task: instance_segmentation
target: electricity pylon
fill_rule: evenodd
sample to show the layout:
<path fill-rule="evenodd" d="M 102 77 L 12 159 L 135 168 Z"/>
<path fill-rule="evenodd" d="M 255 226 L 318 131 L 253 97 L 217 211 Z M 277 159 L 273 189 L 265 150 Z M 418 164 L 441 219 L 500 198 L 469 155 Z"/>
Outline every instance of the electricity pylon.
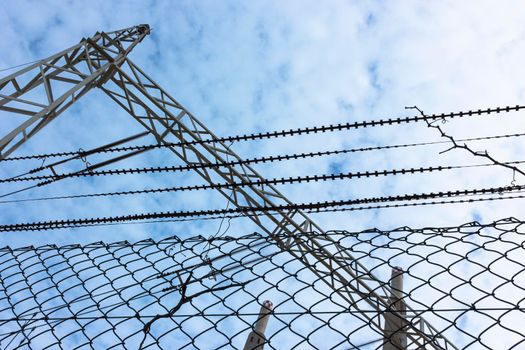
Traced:
<path fill-rule="evenodd" d="M 153 136 L 159 144 L 163 144 L 187 164 L 208 164 L 225 163 L 228 159 L 242 161 L 226 144 L 218 140 L 214 134 L 128 58 L 128 53 L 150 33 L 149 25 L 139 25 L 125 29 L 106 33 L 96 33 L 93 37 L 81 40 L 78 44 L 29 66 L 0 80 L 0 111 L 25 116 L 25 120 L 0 138 L 0 159 L 8 156 L 82 96 L 95 87 L 100 89 L 127 112 Z M 263 215 L 248 211 L 246 215 L 258 225 L 260 229 L 274 239 L 279 247 L 289 253 L 302 263 L 331 289 L 338 300 L 346 302 L 357 318 L 368 324 L 378 337 L 385 337 L 385 312 L 405 320 L 403 332 L 407 338 L 407 348 L 457 349 L 443 334 L 404 304 L 407 309 L 399 310 L 389 300 L 391 295 L 396 295 L 387 282 L 378 279 L 359 261 L 350 254 L 301 211 L 296 209 L 267 212 Z M 293 204 L 272 186 L 255 184 L 244 187 L 220 188 L 216 189 L 236 206 L 244 208 L 262 207 Z M 211 184 L 219 182 L 237 183 L 256 182 L 264 179 L 253 168 L 241 162 L 234 165 L 196 168 L 196 172 Z M 126 155 L 104 161 L 106 165 L 137 153 L 133 152 Z M 112 144 L 124 143 L 145 133 L 121 139 Z M 203 143 L 197 141 L 213 140 Z"/>

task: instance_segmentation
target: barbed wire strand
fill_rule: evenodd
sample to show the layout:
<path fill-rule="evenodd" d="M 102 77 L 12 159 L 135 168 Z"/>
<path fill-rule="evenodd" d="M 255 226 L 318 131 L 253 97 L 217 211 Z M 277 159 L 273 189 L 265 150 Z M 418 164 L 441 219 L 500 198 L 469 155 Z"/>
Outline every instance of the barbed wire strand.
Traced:
<path fill-rule="evenodd" d="M 524 199 L 525 195 L 505 196 L 501 196 L 496 197 L 453 200 L 432 201 L 413 203 L 391 204 L 366 206 L 346 208 L 329 208 L 353 205 L 355 200 L 339 200 L 320 202 L 314 202 L 261 207 L 242 207 L 226 209 L 215 209 L 188 211 L 177 211 L 146 213 L 104 217 L 98 217 L 74 219 L 53 220 L 27 223 L 8 224 L 0 225 L 0 232 L 21 231 L 41 231 L 55 229 L 81 227 L 96 224 L 117 223 L 129 221 L 137 221 L 166 218 L 185 218 L 202 217 L 218 215 L 221 217 L 225 214 L 245 214 L 245 216 L 258 214 L 265 215 L 275 212 L 294 210 L 304 210 L 308 213 L 356 211 L 377 209 L 435 205 L 440 204 L 469 203 L 491 201 L 514 199 Z"/>
<path fill-rule="evenodd" d="M 376 146 L 337 150 L 333 150 L 313 152 L 305 152 L 296 154 L 274 155 L 257 157 L 234 161 L 229 161 L 222 163 L 198 164 L 192 164 L 191 167 L 180 166 L 178 171 L 185 171 L 200 168 L 210 168 L 224 166 L 229 166 L 277 162 L 302 159 L 328 156 L 380 150 L 393 149 L 444 144 L 448 143 L 448 141 L 433 141 L 427 142 Z M 57 174 L 54 168 L 55 166 L 77 158 L 73 157 L 63 161 L 59 161 L 45 166 L 41 166 L 12 177 L 5 179 L 1 179 L 5 182 L 12 181 L 23 176 L 33 174 L 48 169 L 52 170 L 53 174 L 47 178 L 60 178 L 80 176 L 83 174 L 86 176 L 94 175 L 94 169 L 100 167 L 98 164 L 95 166 L 86 166 L 86 168 L 75 172 L 63 174 Z M 525 136 L 525 133 L 517 133 L 515 134 L 510 134 L 487 136 L 468 138 L 457 140 L 457 142 L 486 140 Z M 137 146 L 136 150 L 142 153 L 141 146 Z M 96 153 L 92 150 L 84 153 L 88 154 Z M 18 180 L 22 182 L 27 180 Z M 79 157 L 84 160 L 85 158 Z M 99 150 L 99 148 L 93 150 Z"/>
<path fill-rule="evenodd" d="M 383 126 L 416 122 L 427 120 L 436 120 L 445 118 L 449 118 L 477 116 L 495 113 L 518 111 L 525 108 L 525 106 L 516 105 L 512 107 L 510 106 L 456 112 L 418 116 L 399 118 L 394 118 L 364 121 L 334 125 L 334 124 L 294 129 L 247 134 L 233 136 L 219 137 L 213 139 L 197 140 L 173 143 L 110 148 L 106 149 L 101 149 L 94 153 L 116 152 L 154 148 L 185 146 L 210 143 L 227 142 L 235 142 L 255 140 L 275 138 L 308 134 L 313 134 L 347 130 L 370 127 Z M 79 157 L 87 155 L 89 152 L 69 151 L 34 155 L 20 156 L 2 159 L 0 161 L 11 161 L 31 159 L 38 159 L 69 156 L 75 156 Z"/>
<path fill-rule="evenodd" d="M 213 163 L 215 164 L 192 164 L 177 166 L 169 166 L 153 167 L 112 169 L 95 171 L 66 173 L 62 174 L 0 179 L 0 183 L 6 183 L 23 182 L 45 180 L 36 184 L 38 188 L 60 180 L 71 178 L 101 176 L 115 176 L 135 174 L 171 172 L 181 172 L 205 168 L 212 168 L 224 166 L 228 164 Z M 301 176 L 267 180 L 265 179 L 254 181 L 254 183 L 268 181 L 271 183 L 283 183 L 283 181 L 290 181 L 294 182 L 301 181 L 316 181 L 320 180 L 324 177 L 335 177 L 352 178 L 395 175 L 408 173 L 421 172 L 427 172 L 468 168 L 485 167 L 503 164 L 523 164 L 525 160 L 513 161 L 495 164 L 495 163 L 472 164 L 466 165 L 437 166 L 414 168 L 406 168 L 377 170 L 373 171 L 355 172 L 324 175 Z M 237 164 L 245 164 L 245 161 L 238 161 Z"/>
<path fill-rule="evenodd" d="M 54 200 L 102 197 L 132 195 L 146 194 L 151 193 L 165 193 L 189 191 L 196 191 L 214 189 L 232 189 L 243 187 L 265 185 L 275 185 L 294 184 L 316 182 L 322 182 L 358 178 L 365 178 L 385 176 L 394 176 L 421 173 L 441 172 L 442 171 L 495 166 L 491 163 L 483 164 L 459 165 L 430 167 L 390 169 L 371 171 L 313 175 L 290 177 L 263 179 L 240 182 L 193 185 L 121 191 L 58 196 L 52 196 L 22 199 L 4 200 L 0 201 L 0 204 Z M 31 189 L 52 183 L 54 181 L 47 181 L 1 195 L 0 198 L 4 198 L 13 194 L 22 192 L 27 189 Z M 164 167 L 159 170 L 153 170 L 153 172 L 160 171 L 170 171 L 170 169 L 179 169 L 179 167 Z M 131 172 L 124 172 L 127 174 L 132 174 L 136 171 L 148 171 L 152 169 L 143 168 L 145 169 L 131 169 Z M 507 162 L 510 164 L 520 164 L 525 163 L 525 161 L 519 161 Z"/>

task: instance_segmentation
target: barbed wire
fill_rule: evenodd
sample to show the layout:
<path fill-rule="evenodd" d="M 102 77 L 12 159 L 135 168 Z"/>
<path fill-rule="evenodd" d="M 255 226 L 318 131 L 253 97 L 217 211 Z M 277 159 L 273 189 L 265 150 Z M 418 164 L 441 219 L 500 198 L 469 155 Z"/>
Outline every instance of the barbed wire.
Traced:
<path fill-rule="evenodd" d="M 190 166 L 179 166 L 177 171 L 185 171 L 189 170 L 211 168 L 223 166 L 229 166 L 267 163 L 294 160 L 310 158 L 370 151 L 432 145 L 449 143 L 446 141 L 434 141 L 432 142 L 426 142 L 365 147 L 348 149 L 313 152 L 307 152 L 295 154 L 278 155 L 258 157 L 234 161 L 229 161 L 221 163 L 199 164 L 193 164 Z M 100 173 L 93 170 L 95 166 L 87 166 L 87 161 L 85 161 L 85 157 L 81 158 L 86 164 L 86 169 L 66 174 L 57 174 L 54 168 L 56 165 L 65 163 L 78 157 L 74 157 L 69 159 L 38 167 L 4 180 L 7 182 L 27 175 L 32 174 L 48 169 L 52 170 L 53 174 L 47 178 L 57 178 L 100 175 Z M 476 137 L 456 140 L 459 142 L 496 139 L 525 136 L 525 132 L 524 133 L 510 134 Z M 85 153 L 91 154 L 100 149 L 98 148 Z M 27 178 L 27 180 L 17 180 L 20 181 L 28 181 L 32 178 Z M 140 134 L 138 136 L 142 137 L 144 135 Z M 96 168 L 100 167 L 97 164 Z M 139 147 L 137 150 L 141 151 Z"/>
<path fill-rule="evenodd" d="M 330 181 L 366 177 L 389 176 L 387 175 L 409 174 L 459 169 L 452 167 L 423 168 L 419 169 L 397 169 L 381 171 L 376 172 L 348 173 L 303 176 L 284 178 L 264 179 L 239 183 L 223 183 L 196 185 L 144 189 L 119 191 L 57 196 L 53 196 L 7 200 L 1 200 L 0 204 L 56 200 L 87 198 L 116 196 L 137 195 L 155 193 L 168 193 L 228 188 L 233 189 L 243 187 L 261 185 L 294 184 L 309 182 Z M 494 188 L 490 188 L 470 190 L 465 190 L 443 191 L 443 196 L 449 196 L 455 193 L 474 191 L 476 193 L 496 193 L 521 188 L 518 184 L 510 186 L 502 186 Z M 477 166 L 492 166 L 490 164 Z M 473 166 L 460 166 L 469 168 Z M 415 196 L 414 195 L 402 195 L 405 196 Z"/>
<path fill-rule="evenodd" d="M 469 204 L 479 202 L 486 202 L 503 200 L 524 199 L 525 195 L 513 196 L 508 196 L 504 197 L 500 195 L 499 197 L 479 198 L 452 200 L 426 201 L 410 203 L 375 205 L 355 207 L 322 208 L 308 209 L 301 209 L 305 214 L 344 212 L 384 209 L 401 208 L 438 205 L 463 204 Z M 239 213 L 237 214 L 226 214 L 194 216 L 184 218 L 172 219 L 155 219 L 140 221 L 118 222 L 104 223 L 100 222 L 88 224 L 80 224 L 63 226 L 54 228 L 38 229 L 32 228 L 31 231 L 37 231 L 67 228 L 85 228 L 97 226 L 133 225 L 140 224 L 172 223 L 177 222 L 220 220 L 224 218 L 232 219 L 243 218 L 249 216 L 245 213 Z M 250 213 L 250 216 L 262 216 L 267 214 Z M 278 213 L 277 209 L 276 211 L 269 211 L 266 213 Z M 523 193 L 522 191 L 517 193 Z"/>
<path fill-rule="evenodd" d="M 162 193 L 188 191 L 195 191 L 211 189 L 229 188 L 233 189 L 241 187 L 264 185 L 295 184 L 308 182 L 330 181 L 357 178 L 364 178 L 386 176 L 391 176 L 442 171 L 460 169 L 493 166 L 494 164 L 489 163 L 487 164 L 479 164 L 448 166 L 427 167 L 417 168 L 405 168 L 385 170 L 331 174 L 311 175 L 282 178 L 262 179 L 251 181 L 195 185 L 147 189 L 93 193 L 91 194 L 85 194 L 43 197 L 0 201 L 0 204 L 49 200 L 102 197 L 115 196 L 144 194 L 151 193 Z M 130 174 L 146 172 L 180 171 L 180 169 L 190 169 L 193 165 L 184 166 L 153 168 L 118 170 L 110 170 L 104 171 L 104 175 L 113 175 Z M 70 177 L 83 176 L 73 172 L 71 175 L 65 176 L 31 185 L 27 187 L 6 193 L 0 195 L 0 199 L 35 188 L 47 185 L 56 181 Z M 24 181 L 22 177 L 15 179 L 3 179 L 8 182 Z M 505 164 L 520 164 L 525 162 L 525 161 L 513 161 Z M 35 180 L 41 177 L 34 177 Z"/>
<path fill-rule="evenodd" d="M 89 151 L 71 151 L 22 156 L 0 159 L 0 162 L 5 161 L 52 158 L 56 157 L 73 156 L 77 158 L 96 153 L 107 153 L 127 151 L 141 151 L 158 148 L 164 148 L 223 142 L 236 142 L 256 140 L 311 134 L 341 131 L 362 128 L 392 125 L 447 118 L 478 116 L 486 114 L 517 111 L 525 108 L 525 106 L 516 105 L 512 107 L 510 106 L 456 112 L 419 116 L 382 119 L 340 124 L 334 125 L 334 124 L 294 129 L 247 134 L 233 136 L 219 137 L 213 139 L 197 140 L 173 143 L 131 146 L 125 147 L 117 147 L 97 149 Z M 508 137 L 521 136 L 524 134 L 511 134 L 507 135 L 502 135 L 499 137 Z"/>
<path fill-rule="evenodd" d="M 404 168 L 357 172 L 353 172 L 334 174 L 312 175 L 283 178 L 267 179 L 256 180 L 251 182 L 235 183 L 224 185 L 235 187 L 250 185 L 265 184 L 281 184 L 303 182 L 332 180 L 337 178 L 344 179 L 395 175 L 399 175 L 430 172 L 448 170 L 483 167 L 498 165 L 493 163 L 485 163 L 483 164 L 455 165 L 445 166 L 435 166 L 415 168 Z M 139 168 L 113 169 L 94 171 L 82 171 L 60 174 L 20 177 L 0 179 L 0 183 L 26 182 L 30 181 L 47 180 L 36 184 L 37 187 L 44 186 L 59 180 L 70 178 L 100 176 L 107 176 L 137 174 L 152 173 L 175 172 L 182 172 L 205 168 L 214 168 L 229 165 L 227 164 L 214 163 L 210 164 L 192 164 L 176 166 L 149 167 Z M 500 164 L 520 164 L 525 163 L 525 159 L 516 161 L 504 162 Z M 203 186 L 212 186 L 204 188 L 220 188 L 223 184 L 201 185 Z M 194 186 L 186 186 L 189 188 L 200 188 L 201 184 Z M 237 161 L 236 164 L 248 164 L 244 161 Z"/>
<path fill-rule="evenodd" d="M 509 187 L 500 188 L 458 191 L 460 196 L 481 194 L 500 193 L 497 197 L 459 199 L 417 202 L 413 203 L 385 204 L 343 208 L 341 207 L 372 202 L 374 203 L 387 202 L 425 200 L 434 198 L 455 197 L 455 192 L 445 193 L 441 192 L 435 193 L 368 198 L 364 199 L 334 200 L 322 202 L 314 202 L 255 207 L 242 207 L 223 209 L 214 209 L 187 211 L 176 211 L 145 213 L 115 216 L 54 220 L 26 223 L 6 224 L 0 226 L 0 232 L 25 231 L 40 231 L 69 228 L 96 226 L 103 224 L 113 224 L 132 221 L 138 221 L 158 219 L 185 218 L 233 218 L 244 216 L 257 216 L 293 210 L 303 210 L 307 213 L 336 212 L 357 211 L 377 209 L 396 208 L 449 204 L 469 203 L 516 199 L 524 199 L 525 195 L 502 196 L 503 191 L 508 191 Z"/>

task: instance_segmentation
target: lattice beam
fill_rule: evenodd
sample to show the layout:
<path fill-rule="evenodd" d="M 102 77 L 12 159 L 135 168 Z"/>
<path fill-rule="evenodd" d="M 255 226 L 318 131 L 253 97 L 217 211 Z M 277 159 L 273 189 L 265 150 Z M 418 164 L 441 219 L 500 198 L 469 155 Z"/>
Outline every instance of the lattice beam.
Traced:
<path fill-rule="evenodd" d="M 0 159 L 5 158 L 31 137 L 53 120 L 94 86 L 98 85 L 106 81 L 115 73 L 115 69 L 132 49 L 149 33 L 149 25 L 140 25 L 116 31 L 97 33 L 90 38 L 82 39 L 78 44 L 31 65 L 0 80 L 0 111 L 7 112 L 0 114 L 2 124 L 7 127 L 8 132 L 0 136 Z"/>

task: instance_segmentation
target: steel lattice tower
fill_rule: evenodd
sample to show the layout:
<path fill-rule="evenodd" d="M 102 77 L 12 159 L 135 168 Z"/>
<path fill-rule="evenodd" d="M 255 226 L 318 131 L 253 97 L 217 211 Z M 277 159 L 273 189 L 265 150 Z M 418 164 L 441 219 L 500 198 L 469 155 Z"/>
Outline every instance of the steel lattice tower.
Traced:
<path fill-rule="evenodd" d="M 214 140 L 218 138 L 206 126 L 183 107 L 168 93 L 128 58 L 129 52 L 150 33 L 149 25 L 144 24 L 116 31 L 98 33 L 67 49 L 29 66 L 0 80 L 0 109 L 25 120 L 0 138 L 0 159 L 7 157 L 92 88 L 98 88 L 119 105 L 161 144 L 165 145 L 178 157 L 187 164 L 224 164 L 228 159 L 241 160 L 225 143 L 219 141 L 208 143 L 194 143 L 190 141 Z M 306 215 L 299 210 L 282 210 L 261 216 L 248 212 L 247 216 L 283 250 L 290 253 L 329 287 L 340 299 L 345 301 L 350 309 L 361 311 L 359 318 L 368 324 L 380 336 L 385 334 L 384 309 L 392 310 L 391 317 L 401 319 L 408 341 L 407 348 L 458 349 L 452 343 L 408 306 L 402 310 L 397 310 L 390 297 L 395 294 L 388 282 L 379 280 L 360 262 L 339 245 Z M 231 193 L 223 188 L 216 189 L 237 207 L 247 208 L 293 204 L 273 186 L 252 185 L 243 188 L 234 186 Z M 196 168 L 196 172 L 210 184 L 220 181 L 240 183 L 264 178 L 251 167 L 242 164 Z M 120 156 L 104 161 L 104 166 L 124 158 Z M 119 144 L 134 139 L 128 137 L 112 144 Z M 180 147 L 171 146 L 174 142 L 183 143 Z M 46 96 L 42 101 L 31 96 Z M 132 156 L 138 152 L 130 152 L 123 157 Z M 316 232 L 315 238 L 310 232 Z"/>

